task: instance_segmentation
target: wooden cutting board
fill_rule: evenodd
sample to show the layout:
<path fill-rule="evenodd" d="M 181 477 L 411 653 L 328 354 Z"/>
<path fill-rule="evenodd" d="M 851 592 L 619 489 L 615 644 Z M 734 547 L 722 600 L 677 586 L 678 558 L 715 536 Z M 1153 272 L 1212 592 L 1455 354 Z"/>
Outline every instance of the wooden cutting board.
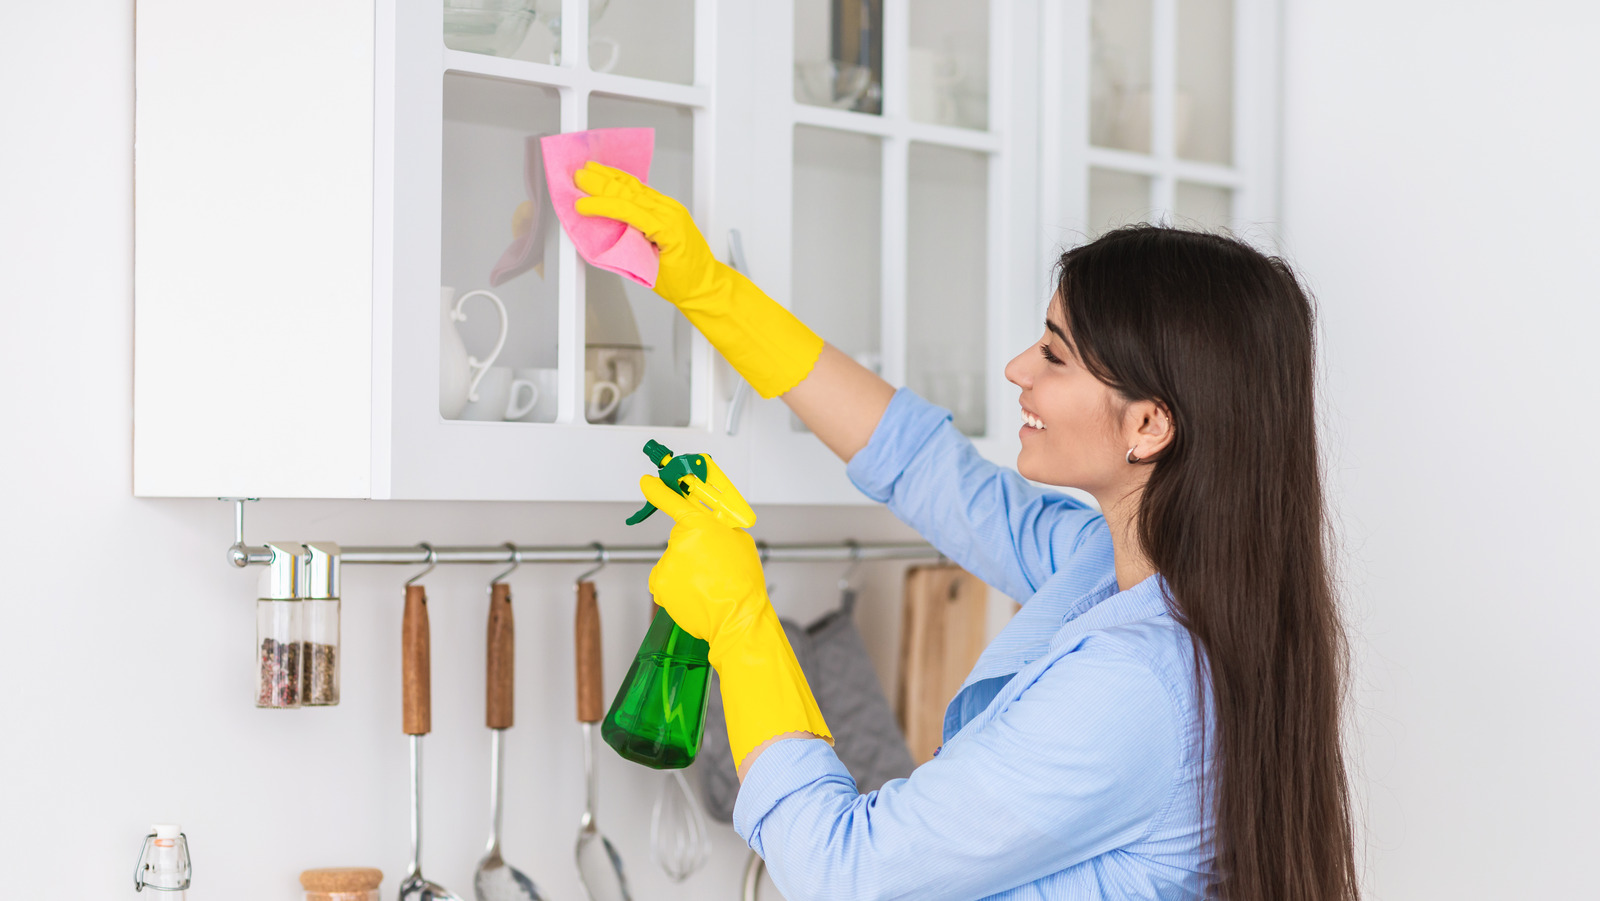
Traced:
<path fill-rule="evenodd" d="M 901 641 L 899 690 L 897 697 L 897 714 L 916 765 L 927 761 L 941 745 L 945 709 L 976 662 L 986 643 L 988 588 L 984 583 L 955 564 L 912 566 L 906 574 Z"/>

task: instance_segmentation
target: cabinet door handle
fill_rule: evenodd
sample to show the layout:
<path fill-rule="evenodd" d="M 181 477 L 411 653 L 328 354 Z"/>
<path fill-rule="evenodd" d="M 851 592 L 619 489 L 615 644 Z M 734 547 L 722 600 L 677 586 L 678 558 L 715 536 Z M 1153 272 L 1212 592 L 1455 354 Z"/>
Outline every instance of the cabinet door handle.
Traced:
<path fill-rule="evenodd" d="M 736 375 L 737 382 L 727 410 L 725 433 L 730 436 L 736 435 L 738 430 L 744 404 L 750 389 L 747 381 L 741 376 Z M 736 228 L 729 230 L 729 255 L 732 268 L 744 275 L 749 276 L 748 266 L 743 249 L 740 231 Z"/>

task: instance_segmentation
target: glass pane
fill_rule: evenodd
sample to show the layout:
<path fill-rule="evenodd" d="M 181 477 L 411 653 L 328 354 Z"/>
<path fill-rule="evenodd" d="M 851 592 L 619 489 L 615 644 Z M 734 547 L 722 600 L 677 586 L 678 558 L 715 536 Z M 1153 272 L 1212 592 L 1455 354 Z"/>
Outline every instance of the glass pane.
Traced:
<path fill-rule="evenodd" d="M 881 371 L 880 310 L 882 154 L 879 138 L 797 125 L 794 136 L 792 263 L 792 311 L 826 340 L 876 371 Z"/>
<path fill-rule="evenodd" d="M 880 114 L 882 100 L 882 47 L 883 35 L 882 0 L 795 0 L 795 100 L 801 103 Z"/>
<path fill-rule="evenodd" d="M 590 0 L 590 69 L 655 80 L 687 84 L 694 83 L 695 33 L 694 0 Z"/>
<path fill-rule="evenodd" d="M 1091 11 L 1090 141 L 1093 145 L 1144 153 L 1150 153 L 1151 94 L 1152 0 L 1092 0 Z"/>
<path fill-rule="evenodd" d="M 1177 89 L 1174 105 L 1174 130 L 1177 155 L 1186 159 L 1223 164 L 1232 163 L 1233 99 L 1233 47 L 1234 13 L 1232 0 L 1178 0 Z"/>
<path fill-rule="evenodd" d="M 909 116 L 914 121 L 986 130 L 988 123 L 989 3 L 985 0 L 919 0 L 910 6 L 910 24 L 907 85 L 909 93 Z"/>
<path fill-rule="evenodd" d="M 988 158 L 985 154 L 912 143 L 909 153 L 907 304 L 907 384 L 925 398 L 952 411 L 955 425 L 967 435 L 982 435 L 985 430 L 985 390 L 986 360 Z"/>
<path fill-rule="evenodd" d="M 589 422 L 637 425 L 685 426 L 689 423 L 693 329 L 675 308 L 644 287 L 615 274 L 585 266 L 587 290 L 585 376 L 586 415 Z M 644 126 L 655 128 L 655 146 L 649 181 L 652 186 L 692 208 L 694 181 L 693 112 L 688 108 L 594 94 L 590 100 L 589 125 L 594 128 Z"/>
<path fill-rule="evenodd" d="M 558 306 L 556 267 L 558 230 L 544 181 L 537 137 L 560 131 L 559 101 L 556 89 L 448 74 L 443 79 L 441 369 L 440 413 L 448 419 L 551 421 L 555 415 L 554 376 Z M 491 363 L 474 390 L 467 354 Z M 493 352 L 502 335 L 498 306 L 504 306 L 507 324 L 500 352 Z M 464 321 L 450 319 L 457 298 Z"/>
<path fill-rule="evenodd" d="M 1176 225 L 1205 229 L 1226 228 L 1232 225 L 1232 190 L 1225 188 L 1179 181 L 1175 187 L 1174 206 L 1174 217 Z"/>
<path fill-rule="evenodd" d="M 541 11 L 536 12 L 535 6 L 545 6 L 544 0 L 462 0 L 443 0 L 443 35 L 446 46 L 451 49 L 501 56 L 520 56 L 519 50 L 528 36 L 536 18 L 544 18 Z M 555 13 L 559 16 L 559 2 Z"/>
<path fill-rule="evenodd" d="M 1150 203 L 1151 179 L 1147 176 L 1099 168 L 1090 168 L 1088 231 L 1091 237 L 1120 226 L 1149 220 L 1152 211 Z"/>

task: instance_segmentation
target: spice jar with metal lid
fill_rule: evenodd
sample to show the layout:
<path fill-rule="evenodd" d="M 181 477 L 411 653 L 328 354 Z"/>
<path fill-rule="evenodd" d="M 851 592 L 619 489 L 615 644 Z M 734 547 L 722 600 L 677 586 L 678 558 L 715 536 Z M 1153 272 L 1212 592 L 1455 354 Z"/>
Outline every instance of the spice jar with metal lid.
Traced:
<path fill-rule="evenodd" d="M 326 868 L 305 870 L 300 875 L 300 883 L 305 890 L 304 901 L 379 901 L 379 889 L 382 879 L 382 872 L 375 868 L 350 867 L 346 868 Z"/>
<path fill-rule="evenodd" d="M 267 708 L 296 708 L 302 705 L 302 643 L 304 639 L 304 608 L 303 599 L 308 557 L 305 547 L 298 543 L 279 542 L 266 544 L 272 555 L 256 605 L 256 645 L 258 672 L 256 691 L 256 706 Z"/>
<path fill-rule="evenodd" d="M 304 638 L 301 654 L 302 687 L 301 704 L 307 706 L 331 706 L 339 703 L 340 609 L 340 550 L 337 544 L 330 542 L 307 542 L 304 546 L 306 555 L 304 597 Z"/>

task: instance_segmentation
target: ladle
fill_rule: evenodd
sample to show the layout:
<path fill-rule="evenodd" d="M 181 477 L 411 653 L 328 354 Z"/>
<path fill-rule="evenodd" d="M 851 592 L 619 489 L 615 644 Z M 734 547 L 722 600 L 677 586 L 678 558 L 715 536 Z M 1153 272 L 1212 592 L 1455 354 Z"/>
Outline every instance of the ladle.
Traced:
<path fill-rule="evenodd" d="M 536 884 L 520 870 L 505 863 L 500 850 L 503 798 L 503 769 L 505 733 L 514 721 L 514 624 L 509 585 L 502 580 L 521 564 L 521 553 L 512 544 L 513 566 L 494 578 L 489 586 L 490 602 L 487 633 L 486 722 L 492 734 L 491 761 L 491 829 L 486 854 L 479 863 L 474 878 L 476 901 L 544 901 Z"/>
<path fill-rule="evenodd" d="M 400 901 L 463 901 L 460 897 L 437 884 L 423 878 L 420 867 L 421 843 L 421 737 L 431 731 L 431 647 L 426 599 L 424 587 L 412 583 L 432 569 L 437 559 L 433 549 L 428 547 L 429 567 L 406 583 L 402 629 L 402 656 L 403 728 L 410 738 L 411 810 L 411 863 L 399 891 Z"/>

